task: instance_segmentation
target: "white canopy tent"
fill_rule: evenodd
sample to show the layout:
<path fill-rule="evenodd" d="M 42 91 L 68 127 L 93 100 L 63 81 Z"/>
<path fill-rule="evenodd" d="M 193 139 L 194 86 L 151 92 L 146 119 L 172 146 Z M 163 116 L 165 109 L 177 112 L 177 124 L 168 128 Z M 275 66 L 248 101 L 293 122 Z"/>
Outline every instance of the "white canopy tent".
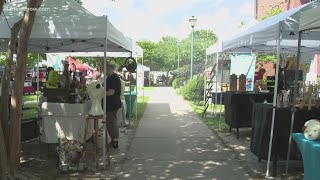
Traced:
<path fill-rule="evenodd" d="M 78 3 L 73 0 L 67 0 L 63 1 L 59 0 L 44 0 L 36 15 L 28 46 L 28 51 L 36 53 L 50 53 L 73 52 L 103 52 L 104 58 L 104 72 L 106 72 L 106 68 L 107 52 L 132 52 L 132 40 L 127 38 L 110 23 L 107 16 L 97 17 L 88 11 Z M 11 33 L 11 27 L 24 16 L 24 11 L 27 6 L 27 1 L 23 0 L 16 0 L 11 2 L 5 3 L 3 13 L 0 18 L 0 25 L 1 29 L 0 34 L 0 51 L 6 51 L 7 47 L 7 41 L 10 37 Z M 106 142 L 104 139 L 103 144 L 103 164 L 105 167 L 106 153 Z M 106 119 L 106 98 L 104 98 L 104 114 L 103 118 Z M 106 76 L 104 76 L 104 84 L 106 84 Z M 108 160 L 110 164 L 110 159 L 108 155 Z M 103 138 L 105 138 L 105 130 L 104 133 Z"/>
<path fill-rule="evenodd" d="M 298 38 L 299 23 L 301 14 L 306 11 L 312 9 L 317 6 L 320 2 L 316 1 L 299 7 L 278 15 L 274 16 L 263 21 L 254 26 L 248 30 L 240 34 L 231 40 L 223 42 L 223 52 L 234 51 L 238 48 L 252 48 L 256 46 L 264 46 L 265 48 L 272 47 L 278 46 L 276 42 L 281 34 L 281 47 L 296 47 Z M 320 40 L 316 33 L 309 33 L 306 35 L 304 40 Z M 307 42 L 302 42 L 307 48 L 310 43 Z M 313 47 L 312 45 L 309 47 Z"/>
<path fill-rule="evenodd" d="M 316 32 L 313 34 L 317 34 L 319 35 L 320 28 L 320 19 L 319 21 L 320 13 L 320 8 L 319 3 L 314 3 L 313 5 L 312 3 L 313 9 L 306 11 L 301 15 L 299 27 L 299 31 L 312 31 Z M 318 39 L 319 37 L 318 35 Z"/>
<path fill-rule="evenodd" d="M 107 35 L 108 52 L 125 52 L 132 51 L 132 41 L 128 38 L 127 38 L 110 23 L 107 17 L 96 17 L 79 4 L 73 0 L 60 1 L 58 0 L 44 0 L 40 8 L 43 8 L 37 12 L 33 28 L 31 33 L 28 50 L 30 52 L 42 53 L 65 52 L 104 52 L 105 46 L 105 39 Z M 5 3 L 4 10 L 0 22 L 1 31 L 0 32 L 0 50 L 2 51 L 7 49 L 7 44 L 5 41 L 10 37 L 11 31 L 9 27 L 13 27 L 13 25 L 23 17 L 24 13 L 21 9 L 25 8 L 28 2 L 24 0 L 18 0 L 9 3 Z"/>
<path fill-rule="evenodd" d="M 318 26 L 319 22 L 317 18 L 320 14 L 309 15 L 315 13 L 319 13 L 319 9 L 320 1 L 315 1 L 278 15 L 274 16 L 263 21 L 246 31 L 237 36 L 233 39 L 225 42 L 223 42 L 223 52 L 252 52 L 252 51 L 264 53 L 273 53 L 277 54 L 276 74 L 279 73 L 280 52 L 285 53 L 296 54 L 296 48 L 298 44 L 298 35 L 300 22 L 300 18 L 303 17 L 306 19 L 305 28 L 311 28 L 310 24 L 312 23 Z M 299 50 L 301 54 L 308 57 L 313 56 L 320 51 L 320 36 L 314 31 L 310 31 L 307 33 L 303 34 L 303 38 L 300 42 L 301 47 Z M 271 153 L 274 127 L 275 109 L 273 109 L 273 112 L 270 137 L 268 159 L 266 176 L 269 177 L 269 173 Z M 275 86 L 273 104 L 275 107 L 276 105 L 277 86 Z M 278 75 L 274 84 L 278 85 Z M 311 14 L 303 14 L 308 11 Z"/>
<path fill-rule="evenodd" d="M 318 38 L 315 38 L 317 41 L 320 36 L 320 3 L 316 3 L 312 4 L 313 8 L 304 12 L 301 16 L 300 18 L 298 42 L 297 61 L 297 66 L 298 68 L 300 62 L 303 45 L 302 43 L 304 38 L 306 34 L 310 33 L 310 32 L 315 35 L 318 35 Z M 293 131 L 293 127 L 295 114 L 295 111 L 292 111 L 292 114 L 290 132 L 289 141 L 288 154 L 286 166 L 286 172 L 288 172 L 288 165 L 289 159 L 292 140 L 292 136 L 291 135 Z M 295 76 L 294 98 L 294 103 L 297 97 L 298 86 L 297 88 L 298 74 L 298 69 L 296 69 Z M 312 40 L 314 39 L 309 39 Z"/>
<path fill-rule="evenodd" d="M 137 43 L 133 41 L 131 49 L 132 49 L 132 52 L 108 52 L 108 57 L 131 57 L 142 58 L 143 56 L 143 50 Z M 65 56 L 78 57 L 103 57 L 104 55 L 104 53 L 102 52 L 67 52 L 63 53 L 46 53 L 48 54 L 52 54 L 59 55 L 65 57 Z"/>

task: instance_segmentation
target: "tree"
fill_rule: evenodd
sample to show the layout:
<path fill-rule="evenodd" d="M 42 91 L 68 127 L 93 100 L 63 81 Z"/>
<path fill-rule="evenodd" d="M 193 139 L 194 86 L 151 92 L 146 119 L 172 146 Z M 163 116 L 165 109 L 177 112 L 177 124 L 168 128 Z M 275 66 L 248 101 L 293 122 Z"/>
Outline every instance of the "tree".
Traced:
<path fill-rule="evenodd" d="M 8 141 L 8 131 L 9 127 L 8 123 L 9 121 L 8 117 L 9 111 L 8 112 L 9 92 L 9 87 L 11 79 L 11 75 L 13 60 L 13 55 L 16 50 L 16 46 L 17 38 L 22 22 L 22 18 L 21 20 L 14 24 L 14 25 L 11 31 L 11 37 L 8 43 L 8 48 L 7 57 L 5 63 L 5 72 L 4 77 L 2 81 L 2 88 L 1 92 L 2 92 L 1 96 L 0 111 L 0 115 L 1 123 L 2 127 L 0 129 L 0 133 L 4 139 L 2 140 L 1 138 L 1 141 L 3 141 L 2 147 L 3 146 L 1 151 L 5 152 L 5 154 L 2 154 L 7 156 L 8 152 L 7 151 L 9 146 Z M 3 163 L 7 162 L 7 158 L 3 156 Z M 4 169 L 4 173 L 6 173 L 7 169 Z"/>
<path fill-rule="evenodd" d="M 158 65 L 162 64 L 162 62 L 156 60 L 159 60 L 159 56 L 157 53 L 158 43 L 150 41 L 141 41 L 137 43 L 144 51 L 144 65 L 151 67 L 152 70 L 159 70 L 162 68 Z"/>
<path fill-rule="evenodd" d="M 287 0 L 287 10 L 290 10 L 291 4 L 291 0 Z"/>
<path fill-rule="evenodd" d="M 263 8 L 265 9 L 266 13 L 266 15 L 259 20 L 261 21 L 271 17 L 282 13 L 281 4 L 283 3 L 280 3 L 270 9 L 268 12 L 264 6 Z M 275 62 L 276 60 L 276 56 L 274 55 L 258 55 L 257 58 L 258 61 L 269 62 Z M 289 8 L 290 6 L 290 0 L 289 0 L 288 5 Z"/>
<path fill-rule="evenodd" d="M 2 13 L 4 4 L 4 0 L 0 0 L 0 16 Z"/>
<path fill-rule="evenodd" d="M 264 17 L 260 18 L 260 21 L 264 20 L 271 17 L 282 13 L 282 11 L 281 4 L 283 3 L 280 3 L 278 4 L 270 9 L 271 10 L 266 10 L 266 9 L 263 5 L 264 11 L 265 9 L 266 15 Z"/>
<path fill-rule="evenodd" d="M 9 145 L 10 143 L 9 152 L 10 152 L 9 159 L 10 169 L 12 173 L 16 172 L 20 164 L 21 134 L 21 112 L 23 93 L 23 87 L 25 79 L 27 58 L 28 43 L 30 36 L 35 17 L 37 11 L 33 10 L 27 10 L 24 15 L 19 35 L 17 51 L 17 61 L 16 72 L 20 72 L 15 74 L 15 80 L 13 85 L 13 89 L 11 101 L 10 123 L 9 134 Z M 29 0 L 27 8 L 30 9 L 38 9 L 43 1 L 41 0 Z"/>
<path fill-rule="evenodd" d="M 167 71 L 176 70 L 178 63 L 177 64 L 178 56 L 178 39 L 174 37 L 165 36 L 158 42 L 146 41 L 142 41 L 138 42 L 139 46 L 144 50 L 144 64 L 151 67 L 152 70 L 157 71 Z M 203 30 L 195 31 L 194 59 L 195 63 L 204 63 L 205 57 L 205 52 L 208 47 L 213 44 L 217 41 L 217 36 L 211 31 Z M 181 41 L 180 48 L 180 66 L 188 65 L 190 64 L 191 46 L 191 34 L 186 38 Z"/>

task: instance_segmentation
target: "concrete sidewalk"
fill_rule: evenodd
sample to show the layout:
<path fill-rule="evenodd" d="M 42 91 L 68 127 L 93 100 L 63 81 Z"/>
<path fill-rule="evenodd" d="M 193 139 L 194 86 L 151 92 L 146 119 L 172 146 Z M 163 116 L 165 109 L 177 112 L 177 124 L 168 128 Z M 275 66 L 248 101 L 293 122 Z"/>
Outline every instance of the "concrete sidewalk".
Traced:
<path fill-rule="evenodd" d="M 170 88 L 157 88 L 151 96 L 146 110 L 134 137 L 124 164 L 121 168 L 117 175 L 119 179 L 135 179 L 139 180 L 148 179 L 210 179 L 233 180 L 250 179 L 248 175 L 238 161 L 233 159 L 231 151 L 224 146 L 218 139 L 194 113 L 189 105 Z"/>

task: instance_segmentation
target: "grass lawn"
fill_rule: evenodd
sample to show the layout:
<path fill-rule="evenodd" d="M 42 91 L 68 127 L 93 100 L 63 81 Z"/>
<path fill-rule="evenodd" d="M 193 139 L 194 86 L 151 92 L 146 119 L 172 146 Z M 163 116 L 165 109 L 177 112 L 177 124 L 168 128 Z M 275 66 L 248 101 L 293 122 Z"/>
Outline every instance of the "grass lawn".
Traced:
<path fill-rule="evenodd" d="M 37 96 L 35 95 L 24 95 L 23 100 L 23 102 L 32 101 L 36 101 L 37 100 Z"/>
<path fill-rule="evenodd" d="M 203 106 L 198 106 L 197 103 L 196 103 L 189 101 L 189 103 L 190 105 L 202 121 L 207 125 L 210 130 L 219 131 L 219 122 L 220 116 L 218 115 L 217 115 L 214 117 L 203 117 L 202 119 L 202 115 L 204 108 Z M 229 130 L 229 126 L 224 123 L 224 116 L 221 116 L 221 120 L 220 119 L 221 126 L 221 130 L 222 132 L 226 132 Z M 224 106 L 217 105 L 216 107 L 216 111 L 219 112 L 220 112 L 220 107 L 222 108 L 222 112 L 224 112 Z M 211 107 L 209 107 L 207 111 L 207 115 L 212 114 Z M 213 110 L 213 107 L 212 108 Z"/>
<path fill-rule="evenodd" d="M 37 102 L 36 104 L 37 96 L 35 95 L 25 95 L 23 98 L 23 102 L 25 103 L 23 107 L 26 108 L 37 108 Z M 33 118 L 37 118 L 38 117 L 38 113 L 37 110 L 31 109 L 33 110 L 27 110 L 23 111 L 23 118 L 21 119 L 25 120 Z"/>
<path fill-rule="evenodd" d="M 147 91 L 152 91 L 156 88 L 154 87 L 150 86 L 152 87 L 144 87 L 144 90 Z M 142 91 L 142 87 L 138 87 L 138 91 Z"/>
<path fill-rule="evenodd" d="M 134 120 L 133 121 L 133 127 L 136 128 L 138 127 L 140 120 L 143 116 L 144 113 L 149 100 L 149 97 L 144 96 L 144 101 L 143 103 L 143 98 L 142 96 L 138 96 L 137 103 L 137 108 L 138 110 L 137 115 L 137 119 L 135 118 L 136 116 L 136 112 L 133 113 Z"/>

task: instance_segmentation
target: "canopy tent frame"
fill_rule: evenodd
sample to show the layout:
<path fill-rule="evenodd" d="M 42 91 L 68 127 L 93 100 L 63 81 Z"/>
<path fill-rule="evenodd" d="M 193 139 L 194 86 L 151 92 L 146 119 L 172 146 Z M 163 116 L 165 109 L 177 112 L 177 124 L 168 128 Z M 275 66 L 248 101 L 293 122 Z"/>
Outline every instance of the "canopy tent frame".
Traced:
<path fill-rule="evenodd" d="M 232 52 L 227 52 L 219 52 L 215 50 L 212 51 L 213 46 L 216 46 L 214 45 L 207 49 L 206 54 L 206 63 L 208 60 L 208 56 L 211 55 L 215 55 L 216 61 L 215 63 L 213 58 L 213 65 L 216 64 L 215 71 L 216 72 L 218 72 L 219 67 L 218 66 L 219 57 L 224 56 L 222 55 L 230 53 Z M 219 130 L 221 130 L 221 125 L 222 107 L 222 91 L 223 77 L 221 77 L 220 88 L 220 99 L 219 106 L 220 104 L 219 113 Z M 217 114 L 216 110 L 217 106 L 218 96 L 218 84 L 217 77 L 216 75 L 215 88 L 215 101 L 213 109 L 213 115 L 216 116 Z M 253 61 L 255 61 L 256 57 L 253 52 L 250 53 L 254 55 L 252 60 L 251 63 L 250 67 L 249 67 L 247 72 L 246 74 L 247 76 L 251 68 Z M 244 52 L 233 52 L 231 53 L 233 54 L 240 54 Z M 206 88 L 206 83 L 204 86 L 204 92 Z M 209 49 L 210 48 L 211 51 L 208 51 Z M 222 69 L 222 73 L 223 75 L 223 71 Z"/>
<path fill-rule="evenodd" d="M 309 31 L 317 30 L 317 33 L 318 31 L 320 35 L 320 23 L 317 23 L 318 20 L 319 22 L 319 16 L 312 16 L 313 19 L 309 20 L 309 21 L 303 22 L 302 26 L 301 23 L 299 29 L 298 41 L 297 58 L 295 74 L 294 91 L 293 103 L 295 103 L 297 98 L 298 90 L 298 76 L 299 70 L 298 68 L 300 63 L 301 53 L 301 45 L 303 33 Z M 289 141 L 287 154 L 286 165 L 286 174 L 288 174 L 289 164 L 290 153 L 291 151 L 292 137 L 293 127 L 296 108 L 294 105 L 292 109 L 291 120 L 290 128 Z M 320 10 L 320 6 L 319 6 L 316 8 L 308 11 L 315 14 L 316 10 Z M 318 11 L 317 14 L 320 14 Z"/>
<path fill-rule="evenodd" d="M 50 21 L 44 21 L 44 19 L 49 17 L 48 14 L 40 11 L 37 14 L 30 38 L 28 52 L 42 53 L 59 52 L 103 52 L 104 62 L 103 61 L 104 77 L 104 82 L 106 85 L 106 71 L 108 51 L 115 52 L 132 52 L 132 40 L 126 37 L 109 22 L 108 16 L 101 17 L 95 16 L 90 13 L 84 8 L 72 0 L 61 1 L 55 0 L 57 1 L 45 1 L 42 5 L 42 7 L 55 7 L 60 6 L 64 8 L 51 8 L 55 12 L 50 15 Z M 10 26 L 23 16 L 23 12 L 16 13 L 9 13 L 9 17 L 0 17 L 0 25 L 3 24 L 3 28 L 0 34 L 0 50 L 6 49 L 6 42 L 10 37 Z M 111 165 L 109 148 L 106 149 L 106 138 L 107 132 L 104 130 L 103 135 L 103 160 L 102 165 L 105 170 L 106 166 L 106 160 L 108 160 L 108 164 Z M 6 6 L 11 7 L 24 7 L 26 2 L 21 0 L 7 3 Z M 103 126 L 105 130 L 106 124 L 106 96 L 103 100 L 104 121 Z M 76 18 L 62 18 L 67 15 L 69 15 Z M 39 88 L 39 80 L 37 83 L 37 91 Z M 84 20 L 94 20 L 95 22 L 86 21 Z M 39 55 L 38 57 L 38 67 L 39 65 Z M 61 29 L 64 25 L 65 27 Z"/>
<path fill-rule="evenodd" d="M 272 122 L 270 136 L 266 177 L 270 177 L 270 170 L 269 172 L 273 137 L 275 115 L 276 99 L 278 87 L 278 79 L 280 59 L 280 53 L 286 51 L 291 53 L 295 53 L 295 50 L 293 50 L 296 46 L 295 32 L 299 32 L 297 26 L 299 23 L 298 19 L 301 15 L 302 12 L 312 9 L 320 4 L 320 1 L 315 1 L 284 13 L 268 19 L 254 27 L 252 29 L 230 41 L 223 43 L 223 52 L 239 52 L 243 47 L 242 52 L 249 52 L 248 47 L 252 47 L 251 51 L 260 47 L 265 47 L 272 48 L 276 47 L 277 51 L 275 86 L 273 104 Z M 304 47 L 300 45 L 300 54 L 311 54 L 319 50 L 319 45 L 320 39 L 313 33 L 309 33 L 307 40 L 300 40 Z M 317 44 L 312 46 L 307 41 L 311 39 L 317 40 Z M 268 30 L 273 31 L 269 33 L 264 33 Z M 262 49 L 262 51 L 266 52 L 266 49 Z M 310 45 L 305 47 L 305 44 Z M 278 34 L 275 36 L 276 32 Z M 268 34 L 266 37 L 265 34 Z M 285 27 L 285 29 L 281 28 Z M 302 49 L 305 51 L 301 51 Z"/>

